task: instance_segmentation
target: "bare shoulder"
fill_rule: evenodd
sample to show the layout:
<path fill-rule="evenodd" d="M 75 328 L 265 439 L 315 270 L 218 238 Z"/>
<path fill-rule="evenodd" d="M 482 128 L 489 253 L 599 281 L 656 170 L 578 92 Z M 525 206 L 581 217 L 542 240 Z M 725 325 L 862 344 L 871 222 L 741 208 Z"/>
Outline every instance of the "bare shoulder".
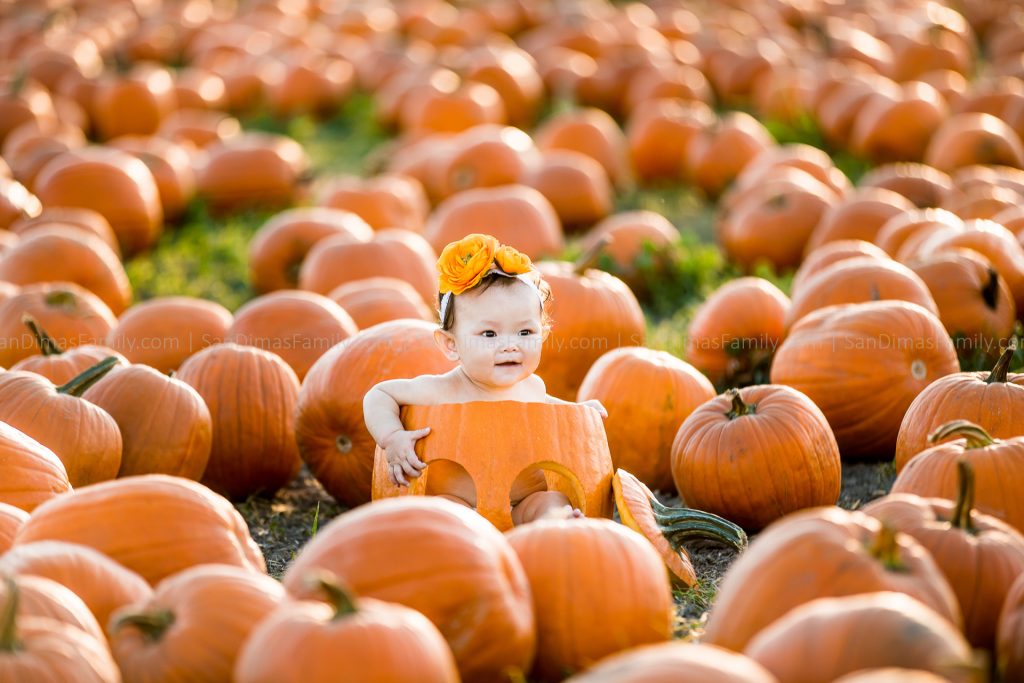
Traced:
<path fill-rule="evenodd" d="M 384 392 L 390 396 L 400 405 L 431 405 L 439 402 L 439 398 L 449 394 L 453 385 L 451 372 L 439 375 L 422 375 L 414 378 L 389 380 L 377 384 L 374 388 Z"/>
<path fill-rule="evenodd" d="M 527 400 L 542 402 L 546 402 L 547 398 L 546 384 L 540 376 L 534 374 L 522 381 L 522 385 L 527 395 Z"/>

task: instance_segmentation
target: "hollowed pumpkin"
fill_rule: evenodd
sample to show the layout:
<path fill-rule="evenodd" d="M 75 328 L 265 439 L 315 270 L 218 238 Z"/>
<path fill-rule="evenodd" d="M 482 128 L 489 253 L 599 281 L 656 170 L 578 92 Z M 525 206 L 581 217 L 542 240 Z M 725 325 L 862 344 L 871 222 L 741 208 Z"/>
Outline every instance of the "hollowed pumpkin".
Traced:
<path fill-rule="evenodd" d="M 447 461 L 456 463 L 464 469 L 475 487 L 477 511 L 501 530 L 512 528 L 510 497 L 517 498 L 514 483 L 519 474 L 529 467 L 536 467 L 547 472 L 548 488 L 560 490 L 586 515 L 609 517 L 611 513 L 611 495 L 612 462 L 600 415 L 590 407 L 500 401 L 404 407 L 402 415 L 404 428 L 414 430 L 430 425 L 431 433 L 416 442 L 417 453 L 423 462 Z M 386 460 L 378 448 L 374 459 L 373 498 L 422 494 L 429 489 L 440 492 L 430 484 L 431 470 L 430 466 L 406 488 L 392 484 L 388 478 Z M 456 475 L 455 481 L 444 483 L 459 486 L 461 478 Z M 527 442 L 520 438 L 525 434 L 532 435 Z M 507 441 L 499 438 L 508 433 Z"/>

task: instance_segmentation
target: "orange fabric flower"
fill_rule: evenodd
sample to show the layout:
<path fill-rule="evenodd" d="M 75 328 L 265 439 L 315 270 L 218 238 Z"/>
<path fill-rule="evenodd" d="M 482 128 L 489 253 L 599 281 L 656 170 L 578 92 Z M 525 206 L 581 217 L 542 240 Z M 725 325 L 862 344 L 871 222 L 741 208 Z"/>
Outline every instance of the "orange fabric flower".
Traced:
<path fill-rule="evenodd" d="M 494 259 L 499 267 L 506 273 L 514 275 L 529 272 L 532 266 L 532 263 L 529 257 L 510 246 L 504 245 L 497 249 L 495 253 Z"/>
<path fill-rule="evenodd" d="M 497 239 L 492 236 L 481 234 L 470 234 L 462 239 L 447 245 L 442 252 L 437 263 L 439 274 L 439 292 L 443 294 L 450 292 L 455 295 L 460 294 L 476 285 L 493 265 L 495 254 L 499 247 Z"/>

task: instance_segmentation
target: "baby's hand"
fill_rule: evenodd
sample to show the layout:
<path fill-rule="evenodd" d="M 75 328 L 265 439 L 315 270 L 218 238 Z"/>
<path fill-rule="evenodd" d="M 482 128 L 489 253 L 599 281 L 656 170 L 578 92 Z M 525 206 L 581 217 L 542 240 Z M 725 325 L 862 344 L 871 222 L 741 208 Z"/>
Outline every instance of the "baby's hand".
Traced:
<path fill-rule="evenodd" d="M 598 399 L 591 399 L 581 402 L 581 404 L 592 408 L 596 410 L 605 420 L 608 416 L 608 412 Z"/>
<path fill-rule="evenodd" d="M 414 449 L 416 441 L 429 433 L 430 428 L 426 427 L 418 430 L 399 430 L 389 435 L 382 445 L 388 465 L 388 474 L 392 483 L 401 486 L 408 486 L 409 483 L 405 477 L 414 478 L 420 476 L 421 472 L 427 465 L 418 458 Z"/>

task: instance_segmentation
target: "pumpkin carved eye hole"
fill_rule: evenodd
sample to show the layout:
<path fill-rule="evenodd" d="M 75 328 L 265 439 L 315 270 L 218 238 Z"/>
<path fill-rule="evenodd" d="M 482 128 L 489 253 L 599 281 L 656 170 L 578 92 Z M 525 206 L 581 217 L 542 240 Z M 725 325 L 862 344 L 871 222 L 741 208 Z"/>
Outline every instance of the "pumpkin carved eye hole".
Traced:
<path fill-rule="evenodd" d="M 927 369 L 925 363 L 919 359 L 915 359 L 911 365 L 911 375 L 917 380 L 923 380 L 927 374 Z"/>

